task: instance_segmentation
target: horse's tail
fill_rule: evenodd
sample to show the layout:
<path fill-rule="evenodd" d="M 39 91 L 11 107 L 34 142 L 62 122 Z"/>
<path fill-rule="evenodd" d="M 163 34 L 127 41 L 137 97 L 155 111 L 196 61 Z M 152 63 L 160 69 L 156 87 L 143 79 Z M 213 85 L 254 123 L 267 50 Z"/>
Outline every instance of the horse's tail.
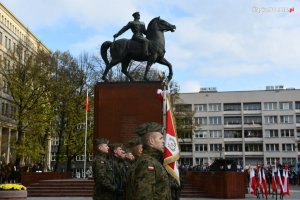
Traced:
<path fill-rule="evenodd" d="M 111 46 L 112 42 L 108 41 L 105 41 L 101 46 L 101 56 L 107 66 L 109 63 L 107 55 L 107 51 L 110 46 Z"/>

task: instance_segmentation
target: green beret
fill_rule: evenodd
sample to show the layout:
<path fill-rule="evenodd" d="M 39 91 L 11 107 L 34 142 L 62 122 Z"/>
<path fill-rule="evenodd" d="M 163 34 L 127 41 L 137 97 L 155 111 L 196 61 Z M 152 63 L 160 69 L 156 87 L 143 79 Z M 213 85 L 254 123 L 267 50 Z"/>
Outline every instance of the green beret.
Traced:
<path fill-rule="evenodd" d="M 110 144 L 109 146 L 112 150 L 116 148 L 121 147 L 123 150 L 123 144 L 121 143 L 112 143 L 114 144 Z"/>
<path fill-rule="evenodd" d="M 94 145 L 97 146 L 101 144 L 108 144 L 109 142 L 109 140 L 105 138 L 96 138 L 94 141 Z"/>
<path fill-rule="evenodd" d="M 142 144 L 141 139 L 141 138 L 137 136 L 138 137 L 131 138 L 128 142 L 129 147 L 132 147 Z"/>
<path fill-rule="evenodd" d="M 146 134 L 146 133 L 153 132 L 162 132 L 162 125 L 158 123 L 154 122 L 149 122 L 142 124 L 137 127 L 136 130 L 136 134 L 140 136 L 142 136 Z"/>

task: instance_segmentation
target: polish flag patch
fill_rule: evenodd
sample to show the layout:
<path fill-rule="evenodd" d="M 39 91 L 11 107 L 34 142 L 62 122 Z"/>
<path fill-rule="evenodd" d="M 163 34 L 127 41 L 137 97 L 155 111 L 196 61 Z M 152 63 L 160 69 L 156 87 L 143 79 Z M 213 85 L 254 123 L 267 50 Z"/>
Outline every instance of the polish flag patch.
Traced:
<path fill-rule="evenodd" d="M 148 166 L 147 170 L 148 168 L 148 171 L 154 171 L 155 169 L 155 167 L 153 166 Z"/>

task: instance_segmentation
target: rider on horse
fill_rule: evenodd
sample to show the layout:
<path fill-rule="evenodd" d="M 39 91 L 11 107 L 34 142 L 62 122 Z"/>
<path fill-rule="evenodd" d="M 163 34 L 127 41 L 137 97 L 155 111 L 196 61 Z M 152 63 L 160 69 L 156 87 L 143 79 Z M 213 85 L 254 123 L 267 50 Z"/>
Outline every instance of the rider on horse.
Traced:
<path fill-rule="evenodd" d="M 149 40 L 142 35 L 147 35 L 147 33 L 144 22 L 139 21 L 140 19 L 140 13 L 138 12 L 136 12 L 131 15 L 134 17 L 134 21 L 131 21 L 112 37 L 116 38 L 125 32 L 129 29 L 131 29 L 133 33 L 132 40 L 138 41 L 139 42 L 143 44 L 143 51 L 145 56 L 149 56 L 148 48 L 149 44 Z"/>

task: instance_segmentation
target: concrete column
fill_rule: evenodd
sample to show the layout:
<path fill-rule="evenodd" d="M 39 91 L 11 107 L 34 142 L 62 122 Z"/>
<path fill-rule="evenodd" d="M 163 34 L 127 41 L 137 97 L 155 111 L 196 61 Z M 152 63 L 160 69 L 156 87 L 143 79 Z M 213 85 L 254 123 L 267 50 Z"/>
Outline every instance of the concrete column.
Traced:
<path fill-rule="evenodd" d="M 51 171 L 51 137 L 52 136 L 48 135 L 47 140 L 47 144 L 46 159 L 46 167 L 45 171 Z"/>
<path fill-rule="evenodd" d="M 2 127 L 0 127 L 0 161 L 2 158 Z"/>

